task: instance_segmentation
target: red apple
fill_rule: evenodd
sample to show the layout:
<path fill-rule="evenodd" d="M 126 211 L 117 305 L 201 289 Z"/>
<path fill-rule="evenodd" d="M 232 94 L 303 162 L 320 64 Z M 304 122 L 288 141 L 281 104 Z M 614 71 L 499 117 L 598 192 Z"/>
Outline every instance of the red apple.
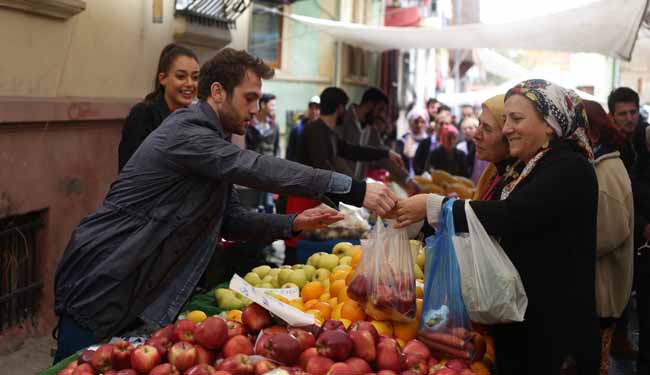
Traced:
<path fill-rule="evenodd" d="M 242 354 L 238 354 L 234 356 L 227 358 L 220 363 L 217 369 L 222 371 L 226 371 L 234 375 L 254 375 L 254 367 L 248 355 Z"/>
<path fill-rule="evenodd" d="M 109 371 L 102 373 L 102 375 L 117 375 L 117 370 L 109 370 Z M 137 373 L 134 374 L 137 375 Z"/>
<path fill-rule="evenodd" d="M 79 366 L 79 362 L 77 361 L 73 361 L 70 363 L 63 369 L 58 372 L 57 375 L 72 375 L 72 374 L 76 368 L 77 367 Z"/>
<path fill-rule="evenodd" d="M 289 334 L 296 338 L 300 344 L 301 352 L 315 345 L 316 340 L 312 333 L 309 332 L 302 329 L 297 328 L 289 329 Z"/>
<path fill-rule="evenodd" d="M 375 343 L 379 342 L 379 335 L 377 330 L 373 324 L 368 321 L 364 321 L 362 320 L 360 321 L 356 321 L 352 323 L 351 324 L 348 329 L 349 334 L 350 333 L 356 331 L 367 331 L 371 333 L 373 337 Z"/>
<path fill-rule="evenodd" d="M 357 357 L 362 359 L 368 362 L 374 361 L 376 357 L 376 344 L 371 332 L 363 330 L 349 332 L 349 336 L 353 344 L 353 354 Z"/>
<path fill-rule="evenodd" d="M 475 372 L 470 369 L 465 369 L 459 373 L 461 374 L 459 375 L 478 375 Z"/>
<path fill-rule="evenodd" d="M 156 348 L 161 356 L 161 358 L 165 358 L 166 357 L 169 350 L 173 344 L 173 342 L 164 337 L 160 336 L 155 338 L 151 338 L 146 341 L 146 344 L 149 345 L 156 347 Z"/>
<path fill-rule="evenodd" d="M 136 371 L 132 369 L 124 369 L 117 371 L 115 375 L 138 375 Z M 107 375 L 106 373 L 103 375 Z"/>
<path fill-rule="evenodd" d="M 308 332 L 309 332 L 316 338 L 319 336 L 322 331 L 322 330 L 321 326 L 314 324 L 306 326 L 301 326 L 300 329 L 302 329 Z"/>
<path fill-rule="evenodd" d="M 226 358 L 233 356 L 236 354 L 240 354 L 253 355 L 253 345 L 247 337 L 243 335 L 238 335 L 229 339 L 223 347 L 222 352 L 223 357 Z"/>
<path fill-rule="evenodd" d="M 228 337 L 230 338 L 238 335 L 242 335 L 246 334 L 246 330 L 243 324 L 239 322 L 230 320 L 226 322 L 228 331 Z"/>
<path fill-rule="evenodd" d="M 316 346 L 320 355 L 330 358 L 337 361 L 343 361 L 349 357 L 352 350 L 353 344 L 346 332 L 339 330 L 324 331 L 319 337 L 316 343 Z"/>
<path fill-rule="evenodd" d="M 355 275 L 351 281 L 348 287 L 347 292 L 350 298 L 358 302 L 364 303 L 367 299 L 368 291 L 368 282 L 365 276 L 361 275 Z"/>
<path fill-rule="evenodd" d="M 225 321 L 218 317 L 209 317 L 197 325 L 194 331 L 194 340 L 199 344 L 208 349 L 217 350 L 221 348 L 228 338 L 228 327 Z"/>
<path fill-rule="evenodd" d="M 350 367 L 350 366 L 343 362 L 338 362 L 331 366 L 327 373 L 325 374 L 330 375 L 349 375 L 353 374 L 353 370 Z"/>
<path fill-rule="evenodd" d="M 212 375 L 216 372 L 215 368 L 207 364 L 198 364 L 186 370 L 183 374 L 184 375 Z"/>
<path fill-rule="evenodd" d="M 259 335 L 254 347 L 255 354 L 263 356 L 268 357 L 266 350 L 266 347 L 272 335 L 266 334 L 263 330 Z"/>
<path fill-rule="evenodd" d="M 89 363 L 83 363 L 78 366 L 73 370 L 72 375 L 93 375 L 95 374 L 95 370 L 91 364 Z"/>
<path fill-rule="evenodd" d="M 407 371 L 403 371 L 399 374 L 402 375 L 417 375 L 419 374 L 410 370 L 405 370 Z"/>
<path fill-rule="evenodd" d="M 456 372 L 460 372 L 470 367 L 464 362 L 458 359 L 449 359 L 451 360 L 447 361 L 446 366 L 447 367 L 456 371 Z"/>
<path fill-rule="evenodd" d="M 150 339 L 159 338 L 164 338 L 171 342 L 175 339 L 175 326 L 174 324 L 170 324 L 153 333 L 150 337 Z"/>
<path fill-rule="evenodd" d="M 168 363 L 163 363 L 165 364 L 160 364 L 154 367 L 148 374 L 149 375 L 180 375 L 180 372 L 172 365 Z"/>
<path fill-rule="evenodd" d="M 353 370 L 352 374 L 357 375 L 365 375 L 372 372 L 370 365 L 364 360 L 360 358 L 356 357 L 351 357 L 344 362 Z"/>
<path fill-rule="evenodd" d="M 304 368 L 306 372 L 310 374 L 321 375 L 325 375 L 334 363 L 331 359 L 316 355 L 318 356 L 311 357 Z"/>
<path fill-rule="evenodd" d="M 442 368 L 433 373 L 433 374 L 438 375 L 458 375 L 460 374 L 456 371 L 452 369 L 445 367 L 443 368 Z"/>
<path fill-rule="evenodd" d="M 85 350 L 81 355 L 78 360 L 78 364 L 88 363 L 92 363 L 92 359 L 94 355 L 95 351 L 96 350 L 92 350 L 88 349 L 89 350 Z"/>
<path fill-rule="evenodd" d="M 226 371 L 217 370 L 214 374 L 215 375 L 233 375 L 230 372 Z"/>
<path fill-rule="evenodd" d="M 416 339 L 411 339 L 413 340 L 408 341 L 402 350 L 405 355 L 412 354 L 419 355 L 427 361 L 431 358 L 431 352 L 425 344 L 420 341 Z"/>
<path fill-rule="evenodd" d="M 197 364 L 207 364 L 213 366 L 215 363 L 217 356 L 217 354 L 213 351 L 204 348 L 199 345 L 195 345 L 195 346 L 197 353 Z"/>
<path fill-rule="evenodd" d="M 300 344 L 296 338 L 287 333 L 282 333 L 271 336 L 265 347 L 265 351 L 270 359 L 286 365 L 291 365 L 296 364 L 301 353 L 301 349 Z"/>
<path fill-rule="evenodd" d="M 439 364 L 439 362 L 437 358 L 431 357 L 428 361 L 428 367 L 430 368 Z"/>
<path fill-rule="evenodd" d="M 127 369 L 130 368 L 130 357 L 135 347 L 128 341 L 123 340 L 113 344 L 112 359 L 112 367 L 117 370 Z"/>
<path fill-rule="evenodd" d="M 161 359 L 160 355 L 157 349 L 153 346 L 144 344 L 146 345 L 141 345 L 135 348 L 131 355 L 131 368 L 135 370 L 139 373 L 148 373 L 149 371 L 160 363 Z"/>
<path fill-rule="evenodd" d="M 397 373 L 391 370 L 381 370 L 376 374 L 379 375 L 398 375 Z"/>
<path fill-rule="evenodd" d="M 179 341 L 183 341 L 191 343 L 195 342 L 194 336 L 194 332 L 196 328 L 195 323 L 187 319 L 183 319 L 178 321 L 175 325 L 174 330 L 174 340 L 175 342 Z"/>
<path fill-rule="evenodd" d="M 100 372 L 105 372 L 112 369 L 112 356 L 114 347 L 110 344 L 104 344 L 97 349 L 93 355 L 91 363 L 93 368 Z"/>
<path fill-rule="evenodd" d="M 376 364 L 378 369 L 385 370 L 391 370 L 397 372 L 402 371 L 403 367 L 403 357 L 398 345 L 395 340 L 383 339 L 377 346 Z"/>
<path fill-rule="evenodd" d="M 278 325 L 274 325 L 266 328 L 264 328 L 264 332 L 268 334 L 273 335 L 283 333 L 288 333 L 288 331 L 286 327 Z"/>
<path fill-rule="evenodd" d="M 428 375 L 428 367 L 427 360 L 423 357 L 418 354 L 407 354 L 405 357 L 405 367 L 417 375 Z"/>
<path fill-rule="evenodd" d="M 317 348 L 313 347 L 306 350 L 301 353 L 298 362 L 299 366 L 303 369 L 305 369 L 309 359 L 313 357 L 318 356 L 318 352 Z"/>
<path fill-rule="evenodd" d="M 193 366 L 197 363 L 198 357 L 197 351 L 194 345 L 190 343 L 182 341 L 179 341 L 173 345 L 169 351 L 168 355 L 169 363 L 173 364 L 180 372 L 182 372 L 189 368 Z"/>
<path fill-rule="evenodd" d="M 277 365 L 276 365 L 272 362 L 266 359 L 264 359 L 257 362 L 254 367 L 255 371 L 255 375 L 262 375 L 273 370 L 277 368 Z"/>
<path fill-rule="evenodd" d="M 272 320 L 271 316 L 267 310 L 257 304 L 249 304 L 244 310 L 242 314 L 242 322 L 246 327 L 248 329 L 253 332 L 258 332 L 264 328 L 269 326 L 272 324 Z"/>
<path fill-rule="evenodd" d="M 345 331 L 345 327 L 343 323 L 341 321 L 337 320 L 328 319 L 323 323 L 322 327 L 322 331 L 327 331 L 338 330 Z"/>

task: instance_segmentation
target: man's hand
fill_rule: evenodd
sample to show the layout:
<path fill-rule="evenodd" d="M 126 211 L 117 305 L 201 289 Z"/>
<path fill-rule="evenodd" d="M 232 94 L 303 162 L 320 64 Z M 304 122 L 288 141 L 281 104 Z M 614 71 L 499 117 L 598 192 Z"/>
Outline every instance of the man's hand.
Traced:
<path fill-rule="evenodd" d="M 325 228 L 329 225 L 344 219 L 343 214 L 329 207 L 318 207 L 306 210 L 296 216 L 293 222 L 292 230 L 295 232 L 306 230 L 312 230 Z"/>
<path fill-rule="evenodd" d="M 406 199 L 404 199 L 398 202 L 394 215 L 396 216 L 397 221 L 396 228 L 403 228 L 420 221 L 426 218 L 427 210 L 426 205 L 428 194 L 418 194 Z"/>
<path fill-rule="evenodd" d="M 364 207 L 380 216 L 384 215 L 393 209 L 398 200 L 394 193 L 385 185 L 381 183 L 367 183 L 363 206 Z"/>
<path fill-rule="evenodd" d="M 388 156 L 392 163 L 397 167 L 401 169 L 404 169 L 405 166 L 403 160 L 401 156 L 395 152 L 391 150 L 390 150 Z"/>

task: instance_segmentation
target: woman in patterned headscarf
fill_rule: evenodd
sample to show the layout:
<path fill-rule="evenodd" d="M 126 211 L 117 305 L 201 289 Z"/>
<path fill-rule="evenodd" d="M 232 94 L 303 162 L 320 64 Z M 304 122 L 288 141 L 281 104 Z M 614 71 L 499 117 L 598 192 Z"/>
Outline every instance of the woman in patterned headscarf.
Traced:
<path fill-rule="evenodd" d="M 520 176 L 506 185 L 501 193 L 502 200 L 484 201 L 471 201 L 470 205 L 489 234 L 501 239 L 501 245 L 520 273 L 529 301 L 524 322 L 499 324 L 493 327 L 498 373 L 502 375 L 515 374 L 561 375 L 566 368 L 575 367 L 578 374 L 598 374 L 600 345 L 598 320 L 595 311 L 595 259 L 598 186 L 592 163 L 593 155 L 586 134 L 587 120 L 582 102 L 574 92 L 543 80 L 530 80 L 519 84 L 506 93 L 504 134 L 508 139 L 511 155 L 526 164 Z M 414 196 L 399 203 L 396 212 L 399 225 L 408 225 L 426 217 L 430 224 L 436 225 L 444 197 L 434 194 Z M 459 200 L 454 203 L 453 214 L 456 232 L 468 232 L 468 226 L 464 209 L 465 201 Z"/>

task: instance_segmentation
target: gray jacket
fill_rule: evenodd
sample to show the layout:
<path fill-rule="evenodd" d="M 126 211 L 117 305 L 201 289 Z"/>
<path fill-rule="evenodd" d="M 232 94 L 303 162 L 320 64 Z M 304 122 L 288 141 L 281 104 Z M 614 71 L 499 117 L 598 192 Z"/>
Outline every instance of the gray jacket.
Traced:
<path fill-rule="evenodd" d="M 200 103 L 175 111 L 148 137 L 125 166 L 112 186 L 101 207 L 94 213 L 83 219 L 72 235 L 55 275 L 55 310 L 58 315 L 67 315 L 83 327 L 92 330 L 99 339 L 118 333 L 135 320 L 162 292 L 199 252 L 206 239 L 222 237 L 230 239 L 265 241 L 291 236 L 293 216 L 250 213 L 240 206 L 233 184 L 245 185 L 260 190 L 320 199 L 324 193 L 341 193 L 328 197 L 361 206 L 365 188 L 341 175 L 241 149 L 229 142 L 216 114 L 206 102 Z"/>

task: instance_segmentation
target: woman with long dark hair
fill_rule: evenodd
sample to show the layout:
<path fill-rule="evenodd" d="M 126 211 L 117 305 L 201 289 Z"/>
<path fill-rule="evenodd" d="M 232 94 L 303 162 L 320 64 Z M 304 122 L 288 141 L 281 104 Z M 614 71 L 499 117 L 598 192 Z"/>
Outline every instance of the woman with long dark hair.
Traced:
<path fill-rule="evenodd" d="M 193 51 L 185 47 L 171 43 L 162 50 L 159 60 L 155 80 L 155 90 L 148 94 L 143 101 L 137 104 L 131 109 L 122 132 L 122 137 L 118 151 L 118 171 L 121 171 L 146 137 L 161 124 L 168 115 L 177 109 L 190 105 L 196 96 L 198 81 L 199 67 L 198 58 Z"/>

